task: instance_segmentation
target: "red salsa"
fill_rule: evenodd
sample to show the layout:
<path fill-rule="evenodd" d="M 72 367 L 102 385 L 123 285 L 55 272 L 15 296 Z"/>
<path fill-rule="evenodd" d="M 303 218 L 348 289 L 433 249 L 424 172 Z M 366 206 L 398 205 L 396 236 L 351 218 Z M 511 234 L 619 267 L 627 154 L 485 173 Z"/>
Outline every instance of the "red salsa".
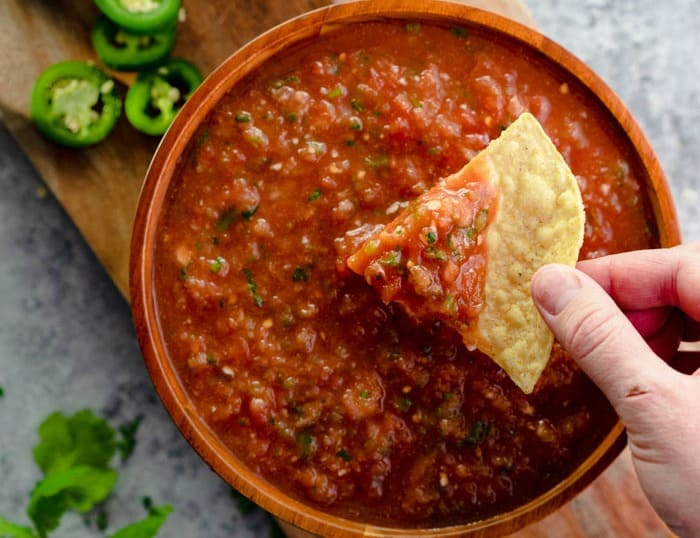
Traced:
<path fill-rule="evenodd" d="M 193 142 L 170 191 L 166 210 L 159 223 L 156 253 L 156 293 L 162 330 L 181 383 L 212 430 L 249 467 L 293 497 L 339 516 L 385 525 L 438 526 L 479 520 L 524 504 L 558 483 L 588 456 L 617 420 L 604 398 L 557 345 L 534 393 L 526 396 L 490 358 L 465 349 L 458 334 L 439 320 L 419 323 L 394 304 L 385 305 L 374 289 L 347 267 L 346 261 L 380 225 L 386 225 L 439 179 L 459 170 L 524 110 L 535 114 L 579 180 L 588 216 L 582 258 L 657 245 L 656 231 L 639 166 L 616 140 L 614 126 L 579 86 L 514 43 L 494 40 L 475 30 L 396 21 L 356 24 L 351 32 L 331 32 L 269 61 L 220 100 Z"/>
<path fill-rule="evenodd" d="M 487 257 L 486 246 L 481 237 L 496 209 L 497 190 L 479 174 L 471 170 L 463 170 L 440 181 L 429 190 L 414 200 L 390 223 L 372 236 L 347 261 L 348 267 L 365 278 L 368 284 L 376 289 L 384 303 L 396 302 L 402 305 L 410 315 L 420 319 L 440 319 L 467 325 L 468 321 L 477 317 L 484 301 L 484 288 Z"/>

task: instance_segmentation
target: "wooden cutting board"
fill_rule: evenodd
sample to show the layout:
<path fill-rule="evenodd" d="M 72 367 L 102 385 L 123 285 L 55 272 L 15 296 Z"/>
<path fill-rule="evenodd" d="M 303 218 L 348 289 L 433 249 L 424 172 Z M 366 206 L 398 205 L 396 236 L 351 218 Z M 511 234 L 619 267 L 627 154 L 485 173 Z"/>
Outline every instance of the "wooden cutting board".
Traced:
<path fill-rule="evenodd" d="M 31 87 L 38 74 L 50 64 L 67 59 L 96 60 L 89 41 L 89 30 L 97 15 L 93 0 L 1 0 L 0 10 L 0 111 L 4 122 L 44 179 L 47 185 L 71 217 L 123 295 L 128 297 L 128 263 L 131 228 L 142 179 L 159 140 L 137 133 L 122 116 L 116 129 L 104 143 L 84 150 L 68 150 L 45 141 L 28 120 L 28 104 Z M 518 533 L 518 537 L 654 537 L 671 535 L 646 501 L 633 471 L 629 452 L 625 453 L 590 487 L 569 504 L 540 522 Z M 178 28 L 175 54 L 188 58 L 207 73 L 239 47 L 263 31 L 291 17 L 329 2 L 322 0 L 184 0 L 186 19 Z M 499 13 L 531 26 L 536 26 L 528 10 L 519 0 L 464 0 L 470 4 Z M 308 535 L 285 525 L 289 537 Z M 128 84 L 132 75 L 114 74 L 118 79 Z"/>

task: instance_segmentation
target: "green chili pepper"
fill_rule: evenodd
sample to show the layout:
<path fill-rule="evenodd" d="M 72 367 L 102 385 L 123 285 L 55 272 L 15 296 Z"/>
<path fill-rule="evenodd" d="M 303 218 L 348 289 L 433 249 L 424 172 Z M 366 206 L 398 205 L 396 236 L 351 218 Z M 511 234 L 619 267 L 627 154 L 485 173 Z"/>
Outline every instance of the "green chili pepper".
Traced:
<path fill-rule="evenodd" d="M 151 135 L 162 135 L 167 129 L 177 113 L 202 81 L 202 75 L 196 67 L 185 60 L 173 58 L 154 70 L 145 71 L 140 74 L 127 93 L 125 104 L 126 115 L 130 123 L 141 132 Z"/>
<path fill-rule="evenodd" d="M 148 35 L 135 34 L 118 26 L 106 17 L 102 15 L 96 22 L 91 35 L 93 47 L 101 61 L 108 67 L 115 70 L 130 71 L 152 67 L 166 58 L 172 49 L 175 38 L 175 24 L 158 32 Z"/>
<path fill-rule="evenodd" d="M 117 25 L 133 33 L 142 34 L 153 34 L 176 25 L 182 0 L 94 0 L 99 9 Z"/>
<path fill-rule="evenodd" d="M 40 74 L 33 87 L 30 106 L 32 118 L 40 132 L 57 143 L 70 147 L 83 147 L 94 144 L 104 139 L 115 126 L 121 111 L 121 100 L 116 92 L 114 81 L 98 68 L 79 61 L 67 61 L 52 65 Z"/>

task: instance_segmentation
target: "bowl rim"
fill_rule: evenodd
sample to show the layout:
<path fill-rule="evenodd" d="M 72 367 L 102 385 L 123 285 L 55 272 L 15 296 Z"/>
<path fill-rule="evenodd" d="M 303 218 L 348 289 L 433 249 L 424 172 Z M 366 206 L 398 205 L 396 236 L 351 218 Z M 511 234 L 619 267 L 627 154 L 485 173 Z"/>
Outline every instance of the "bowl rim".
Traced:
<path fill-rule="evenodd" d="M 131 304 L 136 332 L 145 363 L 160 399 L 183 435 L 202 458 L 228 483 L 276 516 L 310 532 L 340 536 L 473 536 L 490 536 L 512 532 L 543 517 L 562 505 L 591 483 L 617 456 L 626 445 L 626 436 L 619 420 L 600 444 L 568 477 L 546 492 L 513 510 L 473 523 L 431 528 L 384 527 L 350 520 L 329 514 L 293 498 L 251 471 L 220 441 L 201 417 L 179 381 L 179 377 L 169 359 L 158 315 L 153 279 L 156 229 L 172 180 L 178 170 L 181 157 L 203 122 L 225 94 L 239 81 L 271 57 L 289 47 L 348 24 L 377 19 L 416 19 L 433 22 L 454 22 L 477 27 L 523 46 L 566 73 L 585 87 L 627 139 L 647 174 L 647 188 L 658 227 L 661 246 L 680 244 L 680 232 L 670 189 L 655 153 L 634 118 L 614 92 L 576 56 L 535 30 L 496 14 L 462 4 L 441 0 L 360 0 L 322 7 L 289 20 L 265 32 L 232 54 L 210 74 L 187 102 L 160 143 L 148 169 L 139 199 L 131 241 L 130 274 Z"/>

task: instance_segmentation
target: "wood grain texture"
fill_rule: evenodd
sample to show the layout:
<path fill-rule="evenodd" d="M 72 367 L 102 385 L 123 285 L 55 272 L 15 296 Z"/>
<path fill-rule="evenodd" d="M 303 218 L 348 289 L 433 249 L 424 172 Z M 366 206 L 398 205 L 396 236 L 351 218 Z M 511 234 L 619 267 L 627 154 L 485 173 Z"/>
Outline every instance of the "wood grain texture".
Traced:
<path fill-rule="evenodd" d="M 3 0 L 0 5 L 0 104 L 3 120 L 43 177 L 48 186 L 72 218 L 124 296 L 128 296 L 128 259 L 131 228 L 142 180 L 158 141 L 134 131 L 123 118 L 107 141 L 95 147 L 79 151 L 63 149 L 45 141 L 36 131 L 27 117 L 29 94 L 34 79 L 48 64 L 67 59 L 94 59 L 89 40 L 89 29 L 97 14 L 92 0 Z M 648 504 L 634 475 L 629 454 L 625 452 L 594 484 L 565 507 L 515 535 L 522 537 L 597 537 L 618 536 L 653 537 L 670 535 Z M 184 0 L 188 20 L 179 27 L 175 54 L 192 59 L 206 74 L 243 44 L 265 30 L 293 16 L 326 3 L 322 0 L 212 0 L 208 1 Z M 534 21 L 522 4 L 513 0 L 471 0 L 469 4 L 499 12 L 532 26 Z M 285 530 L 290 537 L 311 536 L 286 524 Z M 129 82 L 131 75 L 118 75 L 119 80 Z"/>
<path fill-rule="evenodd" d="M 0 108 L 4 122 L 32 161 L 50 189 L 69 214 L 123 295 L 128 297 L 128 263 L 131 228 L 142 180 L 159 140 L 136 132 L 122 115 L 115 130 L 104 143 L 82 150 L 63 149 L 47 141 L 35 130 L 28 117 L 29 97 L 33 82 L 41 71 L 53 63 L 68 59 L 96 60 L 90 42 L 90 28 L 98 14 L 92 0 L 3 0 L 0 4 L 0 85 Z M 186 22 L 179 26 L 174 54 L 193 60 L 206 74 L 238 48 L 265 30 L 289 18 L 327 3 L 322 0 L 287 0 L 283 1 L 229 0 L 210 1 L 184 0 Z M 118 79 L 128 82 L 134 77 L 129 74 L 116 74 Z"/>
<path fill-rule="evenodd" d="M 93 0 L 3 0 L 0 4 L 0 83 L 0 111 L 6 124 L 56 197 L 71 217 L 124 297 L 128 297 L 128 258 L 131 228 L 141 183 L 158 140 L 134 131 L 122 116 L 116 129 L 104 143 L 84 150 L 69 150 L 58 147 L 42 138 L 28 119 L 29 96 L 33 82 L 41 71 L 53 63 L 68 59 L 97 60 L 90 45 L 89 30 L 98 13 Z M 216 0 L 212 1 L 184 0 L 186 20 L 179 26 L 174 54 L 193 60 L 206 75 L 238 48 L 264 31 L 289 18 L 326 4 L 327 0 Z M 470 4 L 504 14 L 525 24 L 535 25 L 531 15 L 519 0 L 470 0 Z M 111 73 L 126 85 L 133 80 L 133 74 Z"/>

